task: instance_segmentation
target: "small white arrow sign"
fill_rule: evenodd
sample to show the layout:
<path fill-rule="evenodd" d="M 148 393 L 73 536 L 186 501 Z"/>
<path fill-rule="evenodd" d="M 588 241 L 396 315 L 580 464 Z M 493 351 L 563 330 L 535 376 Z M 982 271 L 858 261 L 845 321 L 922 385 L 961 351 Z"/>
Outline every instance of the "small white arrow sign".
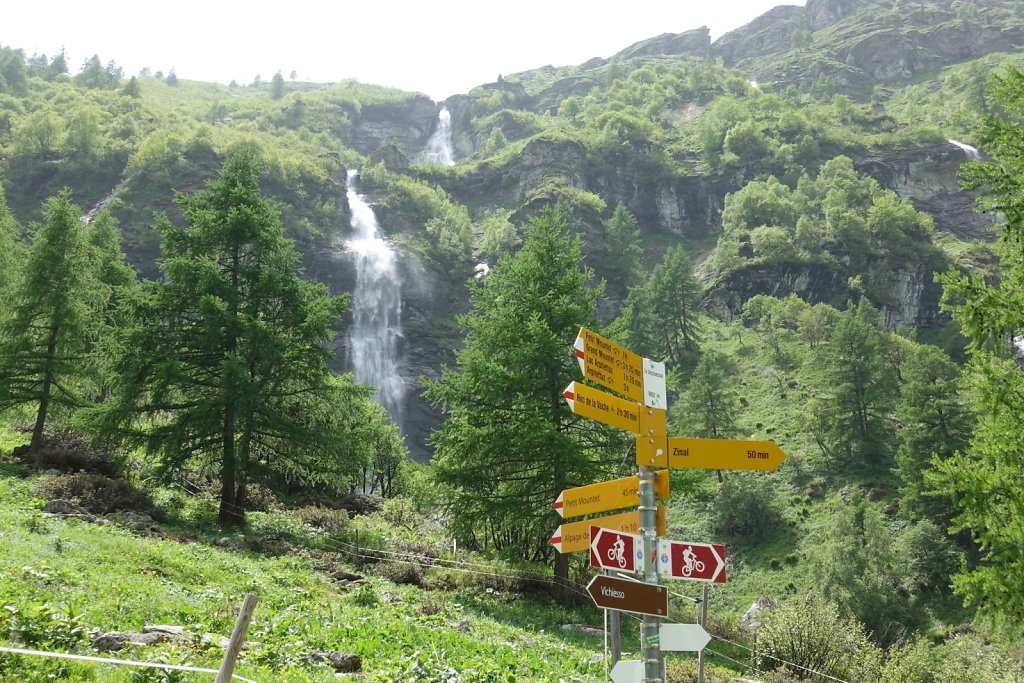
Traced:
<path fill-rule="evenodd" d="M 643 680 L 644 672 L 643 662 L 639 660 L 619 660 L 612 669 L 611 674 L 611 678 L 614 683 L 639 683 Z"/>
<path fill-rule="evenodd" d="M 662 651 L 681 651 L 698 652 L 704 649 L 712 637 L 698 624 L 661 624 L 660 629 L 660 646 Z"/>

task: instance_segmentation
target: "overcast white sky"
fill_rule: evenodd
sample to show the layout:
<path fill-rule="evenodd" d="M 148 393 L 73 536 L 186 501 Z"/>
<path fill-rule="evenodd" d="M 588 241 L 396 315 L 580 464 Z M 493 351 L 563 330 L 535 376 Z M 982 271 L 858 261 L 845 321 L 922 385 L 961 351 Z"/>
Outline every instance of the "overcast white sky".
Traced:
<path fill-rule="evenodd" d="M 73 74 L 94 53 L 105 63 L 113 59 L 131 76 L 143 67 L 166 72 L 174 68 L 179 78 L 209 81 L 249 83 L 259 74 L 265 82 L 280 70 L 286 79 L 294 70 L 300 80 L 332 82 L 348 78 L 425 93 L 439 100 L 508 74 L 543 66 L 579 64 L 593 57 L 608 57 L 637 41 L 663 33 L 677 33 L 707 25 L 714 39 L 780 4 L 804 4 L 805 0 L 519 0 L 503 3 L 474 0 L 421 1 L 407 0 L 292 0 L 275 4 L 216 0 L 172 0 L 168 2 L 146 2 L 138 0 L 23 0 L 6 4 L 0 15 L 0 44 L 52 56 L 65 47 Z"/>

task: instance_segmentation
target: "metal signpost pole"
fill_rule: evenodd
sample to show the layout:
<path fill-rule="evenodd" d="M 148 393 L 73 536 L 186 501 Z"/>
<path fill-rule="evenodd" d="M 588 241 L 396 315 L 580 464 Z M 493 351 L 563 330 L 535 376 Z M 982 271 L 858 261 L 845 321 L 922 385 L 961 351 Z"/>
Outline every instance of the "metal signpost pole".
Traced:
<path fill-rule="evenodd" d="M 658 547 L 657 510 L 655 495 L 655 468 L 641 466 L 639 476 L 641 532 L 644 558 L 643 579 L 645 583 L 658 584 L 658 577 L 656 560 Z M 660 644 L 660 618 L 645 614 L 642 619 L 641 630 L 642 657 L 644 664 L 644 682 L 665 682 L 665 666 Z"/>
<path fill-rule="evenodd" d="M 700 625 L 702 628 L 707 626 L 707 614 L 709 594 L 709 584 L 705 583 L 702 587 Z M 702 647 L 698 655 L 698 683 L 705 683 L 705 678 L 704 672 L 705 668 L 705 652 Z"/>

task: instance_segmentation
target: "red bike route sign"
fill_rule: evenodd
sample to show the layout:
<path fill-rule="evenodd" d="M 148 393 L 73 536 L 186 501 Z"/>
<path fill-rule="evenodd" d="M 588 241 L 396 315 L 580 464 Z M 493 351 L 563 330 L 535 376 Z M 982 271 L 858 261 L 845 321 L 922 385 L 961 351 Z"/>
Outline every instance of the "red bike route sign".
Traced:
<path fill-rule="evenodd" d="M 591 526 L 590 560 L 591 566 L 632 573 L 643 570 L 643 550 L 640 536 L 597 526 Z"/>
<path fill-rule="evenodd" d="M 725 546 L 715 544 L 679 542 L 661 539 L 658 544 L 658 574 L 667 578 L 719 583 L 726 583 L 725 564 Z"/>

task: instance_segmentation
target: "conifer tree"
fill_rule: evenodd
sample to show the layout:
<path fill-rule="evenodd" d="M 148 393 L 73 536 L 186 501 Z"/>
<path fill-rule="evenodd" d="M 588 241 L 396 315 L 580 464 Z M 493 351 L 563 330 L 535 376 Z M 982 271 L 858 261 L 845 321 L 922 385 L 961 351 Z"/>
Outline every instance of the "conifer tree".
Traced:
<path fill-rule="evenodd" d="M 673 407 L 673 416 L 678 418 L 684 433 L 687 437 L 726 439 L 733 438 L 738 430 L 736 422 L 739 411 L 739 405 L 735 390 L 729 381 L 729 376 L 726 360 L 721 354 L 709 350 L 701 357 L 681 398 Z"/>
<path fill-rule="evenodd" d="M 0 185 L 0 321 L 5 317 L 12 292 L 12 288 L 15 281 L 16 269 L 20 261 L 21 246 L 18 240 L 20 228 L 17 222 L 11 214 L 7 205 L 2 185 Z"/>
<path fill-rule="evenodd" d="M 968 347 L 971 357 L 968 372 L 970 396 L 979 421 L 969 447 L 936 465 L 939 471 L 935 489 L 952 494 L 960 514 L 955 518 L 956 529 L 968 531 L 981 548 L 983 561 L 954 577 L 954 591 L 976 606 L 982 615 L 1020 635 L 1024 627 L 1024 512 L 1020 507 L 1024 479 L 1024 375 L 1017 355 L 1024 326 L 1024 307 L 1020 304 L 1024 285 L 1024 195 L 1020 190 L 1024 176 L 1024 137 L 1021 133 L 1021 116 L 1024 112 L 1024 70 L 1009 67 L 993 77 L 990 92 L 993 108 L 980 129 L 980 143 L 991 159 L 964 165 L 965 188 L 980 194 L 980 208 L 1002 218 L 996 248 L 1001 266 L 998 279 L 990 282 L 979 273 L 963 274 L 951 270 L 942 278 L 946 287 L 944 303 L 971 342 Z"/>
<path fill-rule="evenodd" d="M 11 314 L 0 330 L 0 410 L 33 403 L 37 409 L 28 452 L 35 453 L 42 444 L 43 432 L 53 408 L 74 409 L 83 405 L 79 384 L 86 374 L 86 351 L 96 332 L 95 314 L 101 295 L 93 273 L 85 226 L 80 219 L 80 210 L 70 202 L 70 192 L 66 190 L 47 201 L 44 209 L 45 221 L 35 230 L 22 272 L 12 287 Z"/>
<path fill-rule="evenodd" d="M 623 203 L 619 203 L 610 218 L 605 222 L 606 236 L 606 245 L 609 257 L 606 267 L 609 282 L 618 289 L 624 291 L 635 284 L 640 276 L 641 261 L 643 253 L 639 240 L 639 232 L 636 220 Z"/>
<path fill-rule="evenodd" d="M 632 288 L 629 293 L 620 320 L 615 324 L 616 335 L 630 349 L 642 356 L 675 364 L 688 364 L 696 362 L 700 347 L 701 326 L 699 321 L 702 287 L 693 273 L 691 258 L 683 246 L 677 245 L 669 248 L 662 262 L 656 266 L 647 282 Z"/>
<path fill-rule="evenodd" d="M 98 414 L 98 428 L 129 443 L 147 446 L 170 472 L 195 462 L 210 466 L 219 476 L 221 487 L 219 522 L 234 526 L 244 522 L 247 484 L 253 473 L 269 471 L 311 477 L 317 468 L 332 469 L 331 454 L 340 436 L 338 421 L 330 416 L 343 414 L 344 398 L 362 396 L 346 381 L 340 388 L 325 365 L 330 353 L 324 346 L 347 304 L 347 297 L 329 297 L 323 286 L 301 281 L 298 253 L 283 235 L 275 206 L 260 194 L 257 161 L 247 152 L 229 158 L 217 179 L 196 195 L 176 197 L 189 225 L 179 230 L 163 218 L 156 227 L 164 236 L 161 265 L 165 279 L 151 285 L 133 313 L 138 322 L 126 330 L 119 344 L 124 353 L 117 359 L 118 380 L 111 401 Z"/>
<path fill-rule="evenodd" d="M 525 228 L 524 245 L 515 255 L 503 258 L 487 277 L 474 286 L 471 311 L 458 320 L 466 335 L 465 347 L 456 352 L 457 366 L 444 368 L 438 381 L 425 381 L 427 398 L 449 415 L 442 427 L 431 436 L 435 446 L 434 475 L 453 496 L 447 501 L 449 520 L 464 541 L 537 559 L 550 554 L 549 535 L 558 522 L 549 505 L 563 488 L 594 482 L 617 456 L 622 457 L 620 436 L 604 430 L 595 421 L 577 419 L 566 405 L 562 395 L 569 382 L 581 379 L 577 363 L 569 351 L 580 327 L 594 325 L 595 304 L 601 290 L 587 288 L 593 272 L 582 266 L 580 238 L 569 234 L 565 212 L 548 207 Z M 569 563 L 565 555 L 556 557 L 556 576 L 566 579 Z M 613 441 L 613 448 L 595 447 Z"/>
<path fill-rule="evenodd" d="M 818 348 L 817 362 L 824 394 L 815 404 L 811 412 L 816 415 L 816 438 L 826 454 L 847 463 L 854 458 L 865 463 L 877 463 L 889 454 L 891 430 L 887 421 L 896 397 L 895 377 L 886 361 L 888 340 L 881 326 L 880 315 L 863 297 L 857 306 L 852 306 L 840 316 L 829 342 Z"/>
<path fill-rule="evenodd" d="M 904 427 L 898 432 L 900 443 L 894 471 L 900 478 L 900 508 L 904 516 L 919 518 L 926 517 L 941 523 L 947 523 L 953 511 L 949 493 L 931 492 L 932 483 L 926 480 L 926 473 L 933 471 L 932 458 L 944 461 L 968 446 L 973 424 L 973 419 L 963 397 L 959 370 L 943 351 L 930 345 L 919 345 L 914 347 L 900 370 L 904 379 L 895 413 Z"/>

